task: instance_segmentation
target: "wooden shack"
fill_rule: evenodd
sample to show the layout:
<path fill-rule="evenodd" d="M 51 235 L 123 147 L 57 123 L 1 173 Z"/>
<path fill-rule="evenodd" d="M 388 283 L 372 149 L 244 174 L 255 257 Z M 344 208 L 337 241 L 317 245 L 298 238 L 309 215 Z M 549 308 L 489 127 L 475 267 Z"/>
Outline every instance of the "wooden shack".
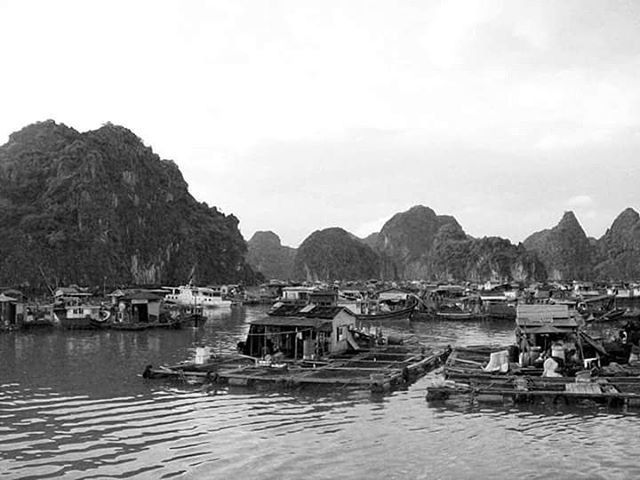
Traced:
<path fill-rule="evenodd" d="M 358 348 L 350 333 L 356 326 L 356 318 L 348 309 L 341 307 L 328 307 L 309 305 L 285 316 L 272 316 L 255 320 L 251 323 L 248 335 L 243 347 L 243 353 L 255 357 L 259 357 L 281 353 L 284 358 L 293 359 L 316 359 L 331 354 L 339 354 L 347 351 L 351 343 L 353 348 Z"/>
<path fill-rule="evenodd" d="M 0 296 L 0 327 L 9 329 L 18 327 L 20 323 L 20 320 L 23 316 L 22 305 L 17 299 L 6 295 L 2 293 Z"/>
<path fill-rule="evenodd" d="M 578 351 L 584 359 L 584 354 L 581 335 L 579 335 L 579 323 L 566 304 L 526 304 L 517 306 L 516 315 L 516 341 L 520 351 L 524 356 L 524 360 L 521 359 L 521 363 L 527 364 L 541 360 L 542 355 L 561 357 L 564 361 L 564 350 L 571 351 Z"/>
<path fill-rule="evenodd" d="M 162 301 L 162 297 L 148 292 L 132 292 L 120 297 L 118 303 L 118 307 L 115 321 L 119 322 L 134 323 L 157 323 L 160 319 L 160 310 Z"/>

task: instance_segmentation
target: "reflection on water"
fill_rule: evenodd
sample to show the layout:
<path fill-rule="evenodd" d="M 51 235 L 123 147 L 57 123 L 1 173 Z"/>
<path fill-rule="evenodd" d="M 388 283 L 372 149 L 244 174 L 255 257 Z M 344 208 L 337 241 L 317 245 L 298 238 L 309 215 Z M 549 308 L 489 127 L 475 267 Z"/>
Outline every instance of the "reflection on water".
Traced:
<path fill-rule="evenodd" d="M 63 331 L 17 332 L 0 335 L 0 478 L 330 478 L 499 478 L 523 476 L 527 478 L 632 478 L 640 475 L 640 462 L 635 441 L 640 433 L 640 424 L 636 414 L 597 408 L 476 406 L 463 403 L 434 404 L 425 402 L 425 389 L 431 379 L 429 375 L 405 390 L 381 396 L 345 388 L 293 391 L 212 388 L 142 380 L 140 374 L 146 364 L 169 364 L 188 358 L 197 344 L 204 342 L 220 352 L 231 352 L 248 331 L 248 322 L 266 312 L 259 308 L 209 311 L 206 326 L 174 331 Z M 507 344 L 512 341 L 513 327 L 507 323 L 476 322 L 472 323 L 426 322 L 398 325 L 394 332 L 415 336 L 433 345 L 494 343 Z"/>

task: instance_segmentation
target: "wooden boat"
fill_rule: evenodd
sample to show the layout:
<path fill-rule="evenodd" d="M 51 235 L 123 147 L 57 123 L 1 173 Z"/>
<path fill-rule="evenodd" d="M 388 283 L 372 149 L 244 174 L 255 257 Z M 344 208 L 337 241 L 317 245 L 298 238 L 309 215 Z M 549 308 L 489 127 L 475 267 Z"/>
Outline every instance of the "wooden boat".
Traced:
<path fill-rule="evenodd" d="M 150 322 L 109 322 L 105 328 L 109 328 L 117 330 L 135 331 L 153 329 L 177 329 L 182 328 L 182 323 L 180 319 L 169 319 L 164 321 Z"/>
<path fill-rule="evenodd" d="M 57 324 L 66 329 L 96 329 L 104 321 L 108 320 L 111 312 L 100 305 L 80 304 L 63 304 L 54 306 L 53 311 L 53 316 Z"/>
<path fill-rule="evenodd" d="M 413 298 L 407 299 L 407 305 L 395 310 L 387 311 L 379 311 L 375 313 L 365 314 L 356 314 L 356 319 L 359 321 L 376 321 L 399 320 L 409 320 L 416 307 L 418 302 Z"/>
<path fill-rule="evenodd" d="M 111 327 L 110 316 L 109 314 L 109 316 L 102 318 L 98 319 L 94 318 L 90 318 L 89 321 L 92 327 L 96 329 L 107 329 Z"/>
<path fill-rule="evenodd" d="M 614 308 L 599 316 L 592 316 L 586 319 L 586 322 L 591 323 L 601 323 L 622 320 L 625 313 L 626 313 L 626 309 L 622 308 Z"/>
<path fill-rule="evenodd" d="M 484 320 L 489 317 L 485 314 L 478 313 L 459 311 L 461 312 L 449 311 L 439 311 L 435 313 L 435 317 L 440 320 L 457 321 L 473 321 Z"/>
<path fill-rule="evenodd" d="M 169 366 L 160 366 L 155 368 L 151 365 L 147 365 L 142 375 L 145 379 L 174 379 L 183 380 L 196 383 L 202 383 L 206 381 L 212 381 L 218 370 L 223 367 L 232 368 L 239 368 L 243 366 L 256 364 L 257 359 L 239 354 L 222 357 L 215 356 L 206 358 L 202 362 L 190 361 L 183 362 Z"/>

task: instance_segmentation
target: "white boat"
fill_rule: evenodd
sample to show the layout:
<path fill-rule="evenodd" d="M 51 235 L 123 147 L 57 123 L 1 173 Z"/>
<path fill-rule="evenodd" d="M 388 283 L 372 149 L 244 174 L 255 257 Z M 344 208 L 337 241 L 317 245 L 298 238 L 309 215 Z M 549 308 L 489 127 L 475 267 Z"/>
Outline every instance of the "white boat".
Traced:
<path fill-rule="evenodd" d="M 199 287 L 190 285 L 175 287 L 162 287 L 168 292 L 165 296 L 165 301 L 186 306 L 218 308 L 223 307 L 231 307 L 232 301 L 223 298 L 223 289 L 220 287 Z"/>
<path fill-rule="evenodd" d="M 53 307 L 53 322 L 67 329 L 93 329 L 103 327 L 111 316 L 111 312 L 101 305 L 79 304 L 73 304 L 69 305 L 57 305 Z"/>

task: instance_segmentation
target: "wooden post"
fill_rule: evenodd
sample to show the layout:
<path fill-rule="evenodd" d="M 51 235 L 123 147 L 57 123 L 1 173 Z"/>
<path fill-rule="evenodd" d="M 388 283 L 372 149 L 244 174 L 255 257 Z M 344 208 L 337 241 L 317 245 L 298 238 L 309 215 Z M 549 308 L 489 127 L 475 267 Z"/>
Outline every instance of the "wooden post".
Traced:
<path fill-rule="evenodd" d="M 294 359 L 297 360 L 297 339 L 298 329 L 297 326 L 295 330 L 294 343 Z"/>

